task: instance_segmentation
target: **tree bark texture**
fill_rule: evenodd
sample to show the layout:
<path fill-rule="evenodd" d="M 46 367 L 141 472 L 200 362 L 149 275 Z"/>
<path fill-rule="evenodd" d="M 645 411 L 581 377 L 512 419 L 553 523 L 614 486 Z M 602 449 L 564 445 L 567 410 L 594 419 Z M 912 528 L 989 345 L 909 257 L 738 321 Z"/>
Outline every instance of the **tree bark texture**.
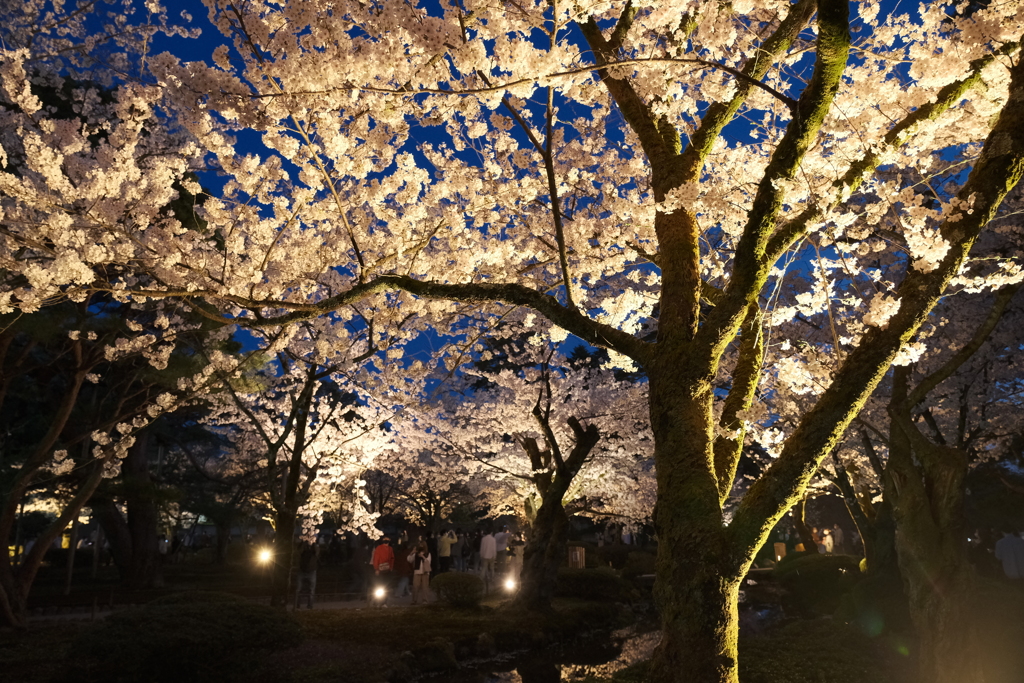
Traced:
<path fill-rule="evenodd" d="M 818 555 L 819 551 L 818 545 L 814 539 L 813 533 L 806 523 L 806 506 L 808 499 L 806 492 L 796 507 L 796 513 L 794 516 L 794 526 L 800 538 L 806 552 Z"/>
<path fill-rule="evenodd" d="M 99 496 L 90 502 L 92 509 L 109 541 L 113 561 L 118 570 L 122 584 L 129 589 L 159 588 L 164 585 L 159 549 L 158 531 L 159 515 L 154 484 L 150 475 L 148 454 L 149 432 L 143 429 L 127 453 L 121 467 L 121 490 L 127 514 L 123 516 L 111 495 Z"/>
<path fill-rule="evenodd" d="M 563 505 L 563 499 L 573 480 L 600 439 L 597 426 L 591 425 L 584 429 L 577 419 L 571 417 L 568 422 L 576 441 L 570 453 L 563 459 L 548 424 L 543 421 L 550 449 L 542 454 L 535 440 L 524 440 L 523 445 L 529 456 L 535 473 L 534 481 L 541 496 L 541 503 L 532 526 L 529 540 L 525 548 L 520 589 L 516 597 L 516 603 L 532 610 L 549 610 L 557 581 L 558 570 L 567 552 L 569 520 Z M 534 411 L 539 421 L 548 419 L 539 408 Z M 546 463 L 554 465 L 554 471 L 541 472 Z"/>
<path fill-rule="evenodd" d="M 544 610 L 550 608 L 557 581 L 558 570 L 567 552 L 569 520 L 562 504 L 562 492 L 545 496 L 530 531 L 530 536 L 524 550 L 524 557 L 519 591 L 516 597 L 516 603 L 532 610 Z"/>
<path fill-rule="evenodd" d="M 655 524 L 658 538 L 657 576 L 654 593 L 662 617 L 662 640 L 655 653 L 651 668 L 651 680 L 657 683 L 681 681 L 732 683 L 738 682 L 738 593 L 741 580 L 754 555 L 735 553 L 722 522 L 718 484 L 709 465 L 713 460 L 711 382 L 685 376 L 680 365 L 674 363 L 663 371 L 650 373 L 651 424 L 655 437 L 658 496 Z"/>
<path fill-rule="evenodd" d="M 127 511 L 127 524 L 131 539 L 131 558 L 125 583 L 128 587 L 137 589 L 162 587 L 164 582 L 160 562 L 158 533 L 159 514 L 154 481 L 150 475 L 148 454 L 149 430 L 142 430 L 122 463 L 122 477 L 125 487 L 125 500 Z"/>
<path fill-rule="evenodd" d="M 905 403 L 908 368 L 902 367 L 895 370 L 893 398 L 890 404 L 890 438 L 888 472 L 893 482 L 897 549 L 900 567 L 909 600 L 911 616 L 918 636 L 918 667 L 920 683 L 984 683 L 984 677 L 977 640 L 977 616 L 973 611 L 976 576 L 968 558 L 966 526 L 963 511 L 968 458 L 963 450 L 933 443 L 918 430 Z"/>

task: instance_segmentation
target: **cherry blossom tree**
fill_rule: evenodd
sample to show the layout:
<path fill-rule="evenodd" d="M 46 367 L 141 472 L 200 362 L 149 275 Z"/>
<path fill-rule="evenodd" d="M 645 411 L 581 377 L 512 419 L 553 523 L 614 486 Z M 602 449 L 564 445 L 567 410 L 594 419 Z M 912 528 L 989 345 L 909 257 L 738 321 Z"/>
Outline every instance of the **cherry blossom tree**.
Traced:
<path fill-rule="evenodd" d="M 493 494 L 511 510 L 526 518 L 530 534 L 525 548 L 521 586 L 516 601 L 530 608 L 549 608 L 558 568 L 565 558 L 570 514 L 623 518 L 632 523 L 647 521 L 653 509 L 652 437 L 642 410 L 646 396 L 643 382 L 616 378 L 614 371 L 566 363 L 534 336 L 525 336 L 533 345 L 509 340 L 495 353 L 493 344 L 483 355 L 477 366 L 491 370 L 466 370 L 459 379 L 465 389 L 445 394 L 440 413 L 429 423 L 460 455 L 476 464 L 481 476 L 493 482 Z"/>
<path fill-rule="evenodd" d="M 882 499 L 869 495 L 859 496 L 843 471 L 843 463 L 850 463 L 855 455 L 845 448 L 834 465 L 847 497 L 855 499 L 850 509 L 864 527 L 869 570 L 891 571 L 897 558 L 920 643 L 920 680 L 968 680 L 984 667 L 969 654 L 978 651 L 975 572 L 968 557 L 968 528 L 964 509 L 968 468 L 1006 455 L 1013 434 L 1019 429 L 1019 412 L 1014 399 L 1016 376 L 1012 360 L 1021 342 L 1013 321 L 1019 318 L 1018 283 L 1001 288 L 997 293 L 948 301 L 938 310 L 943 316 L 920 333 L 934 344 L 915 362 L 895 367 L 891 381 L 880 387 L 873 402 L 881 405 L 859 418 L 864 426 L 851 443 L 873 462 L 868 473 L 878 473 L 876 486 Z M 960 651 L 960 643 L 966 643 L 966 655 Z"/>
<path fill-rule="evenodd" d="M 6 552 L 0 559 L 0 616 L 6 625 L 25 626 L 27 597 L 47 549 L 86 505 L 103 479 L 117 476 L 123 459 L 132 447 L 138 433 L 159 416 L 173 410 L 202 391 L 210 369 L 201 366 L 187 350 L 174 353 L 175 347 L 189 347 L 197 338 L 188 339 L 188 324 L 158 325 L 168 316 L 92 299 L 84 304 L 60 304 L 26 316 L 4 315 L 0 332 L 0 411 L 6 424 L 19 425 L 13 439 L 7 439 L 5 450 L 14 466 L 5 481 L 0 518 L 0 536 L 8 538 L 23 500 L 41 487 L 56 487 L 62 492 L 59 514 L 16 565 Z M 215 345 L 219 334 L 215 332 L 206 339 Z"/>
<path fill-rule="evenodd" d="M 88 124 L 56 124 L 26 84 L 34 67 L 67 59 L 52 44 L 88 45 L 84 21 L 57 35 L 49 23 L 11 18 L 0 76 L 5 99 L 4 148 L 32 150 L 30 172 L 0 174 L 7 268 L 25 278 L 0 292 L 0 308 L 31 310 L 49 300 L 103 290 L 127 299 L 174 298 L 212 317 L 272 329 L 374 301 L 403 321 L 402 336 L 429 327 L 473 339 L 502 317 L 536 325 L 558 342 L 570 333 L 646 373 L 657 472 L 658 600 L 664 630 L 650 670 L 653 680 L 737 681 L 737 592 L 756 552 L 835 446 L 892 363 L 924 350 L 913 337 L 950 284 L 976 280 L 979 287 L 1003 286 L 1021 277 L 1011 257 L 978 265 L 971 252 L 1024 169 L 1024 67 L 1017 58 L 1024 19 L 1013 2 L 958 14 L 934 3 L 900 15 L 871 0 L 852 5 L 842 0 L 714 3 L 554 2 L 496 5 L 466 0 L 428 8 L 407 2 L 249 2 L 243 6 L 208 0 L 209 19 L 225 39 L 205 64 L 127 46 L 114 62 L 138 66 L 109 72 L 116 89 L 104 101 L 79 88 Z M 786 314 L 845 320 L 828 345 L 772 368 L 790 383 L 820 388 L 793 428 L 773 431 L 773 462 L 726 515 L 748 419 L 765 365 L 765 333 Z M 161 209 L 172 196 L 170 179 L 197 196 L 184 173 L 206 164 L 223 174 L 224 186 L 197 209 L 207 227 L 191 231 Z M 775 291 L 794 273 L 806 283 L 795 306 L 775 308 Z M 238 149 L 233 132 L 259 132 L 262 150 Z M 946 180 L 933 196 L 919 190 L 937 168 Z M 870 296 L 845 296 L 841 283 L 873 284 Z M 107 136 L 97 150 L 85 143 L 101 125 Z M 143 119 L 166 126 L 143 135 Z"/>
<path fill-rule="evenodd" d="M 358 374 L 351 361 L 352 346 L 340 343 L 343 338 L 326 319 L 280 331 L 268 338 L 261 351 L 276 359 L 266 368 L 248 375 L 241 372 L 223 376 L 222 391 L 209 397 L 214 406 L 205 423 L 230 442 L 225 458 L 232 469 L 260 470 L 261 490 L 274 514 L 274 560 L 272 605 L 286 605 L 296 532 L 310 539 L 315 538 L 317 527 L 338 496 L 354 500 L 349 510 L 348 529 L 371 530 L 375 516 L 366 509 L 367 498 L 361 489 L 365 482 L 359 477 L 381 453 L 391 448 L 392 437 L 382 428 L 385 417 L 380 406 L 365 399 L 360 392 L 371 381 L 352 383 L 352 376 Z M 330 346 L 322 343 L 325 338 L 333 340 Z"/>

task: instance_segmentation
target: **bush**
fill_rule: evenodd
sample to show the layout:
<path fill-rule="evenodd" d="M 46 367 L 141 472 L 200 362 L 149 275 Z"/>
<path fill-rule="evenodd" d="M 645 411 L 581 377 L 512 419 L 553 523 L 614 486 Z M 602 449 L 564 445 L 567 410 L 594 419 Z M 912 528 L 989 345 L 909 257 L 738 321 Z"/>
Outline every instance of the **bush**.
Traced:
<path fill-rule="evenodd" d="M 224 594 L 205 594 L 217 596 L 205 602 L 199 592 L 167 596 L 143 607 L 115 613 L 77 637 L 68 650 L 69 680 L 80 681 L 178 683 L 247 680 L 259 665 L 262 654 L 296 645 L 302 640 L 298 624 L 283 612 Z"/>
<path fill-rule="evenodd" d="M 869 639 L 856 629 L 829 619 L 818 620 L 795 622 L 767 636 L 741 639 L 739 647 L 740 680 L 744 683 L 893 683 L 909 680 L 909 658 L 878 640 Z"/>
<path fill-rule="evenodd" d="M 484 582 L 480 577 L 474 574 L 455 572 L 448 572 L 434 576 L 430 583 L 431 588 L 440 600 L 455 607 L 466 608 L 478 607 L 484 595 Z"/>
<path fill-rule="evenodd" d="M 555 594 L 560 597 L 569 597 L 593 600 L 627 601 L 633 596 L 632 587 L 612 570 L 606 568 L 590 569 L 571 569 L 561 568 L 558 573 Z"/>
<path fill-rule="evenodd" d="M 779 581 L 786 590 L 789 597 L 789 605 L 804 613 L 819 615 L 832 615 L 839 606 L 843 594 L 853 587 L 862 577 L 860 572 L 858 558 L 844 555 L 831 555 L 805 554 L 790 560 L 786 557 L 773 572 L 773 576 Z"/>
<path fill-rule="evenodd" d="M 146 606 L 204 604 L 223 604 L 227 603 L 240 604 L 238 603 L 249 604 L 247 599 L 239 595 L 221 592 L 196 590 L 169 594 L 150 601 Z"/>
<path fill-rule="evenodd" d="M 656 558 L 655 554 L 649 552 L 639 551 L 633 551 L 628 554 L 622 573 L 624 579 L 630 580 L 638 576 L 655 574 Z"/>
<path fill-rule="evenodd" d="M 625 567 L 629 555 L 633 553 L 635 546 L 618 543 L 614 543 L 596 547 L 597 556 L 600 566 L 610 566 L 617 570 L 621 570 Z"/>

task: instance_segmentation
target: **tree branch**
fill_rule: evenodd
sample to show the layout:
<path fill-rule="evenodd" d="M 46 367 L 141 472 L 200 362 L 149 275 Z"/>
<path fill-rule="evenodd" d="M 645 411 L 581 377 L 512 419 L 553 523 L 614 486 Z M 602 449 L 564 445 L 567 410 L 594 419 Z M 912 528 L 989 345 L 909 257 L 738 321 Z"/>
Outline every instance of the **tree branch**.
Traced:
<path fill-rule="evenodd" d="M 741 503 L 729 528 L 730 534 L 745 552 L 761 543 L 784 512 L 793 504 L 812 477 L 820 462 L 836 445 L 849 425 L 886 372 L 902 346 L 910 340 L 960 269 L 979 234 L 994 217 L 1002 201 L 1024 175 L 1024 94 L 1024 61 L 1012 66 L 1008 99 L 984 145 L 980 158 L 957 196 L 962 202 L 974 198 L 974 212 L 955 221 L 946 220 L 939 227 L 939 233 L 951 246 L 936 269 L 927 274 L 912 268 L 895 292 L 901 306 L 885 328 L 872 327 L 847 357 L 831 384 L 788 439 L 781 455 L 752 487 Z"/>
<path fill-rule="evenodd" d="M 299 303 L 268 301 L 253 301 L 235 297 L 223 297 L 233 303 L 251 310 L 266 309 L 290 309 L 290 313 L 269 317 L 258 315 L 254 321 L 234 319 L 235 323 L 252 327 L 279 326 L 314 318 L 378 293 L 399 290 L 425 298 L 475 303 L 494 302 L 530 308 L 545 316 L 548 320 L 593 345 L 614 350 L 645 366 L 649 359 L 650 345 L 614 327 L 592 320 L 580 312 L 566 308 L 556 298 L 516 283 L 439 283 L 417 280 L 409 276 L 385 275 L 355 286 L 343 293 L 314 303 Z"/>
<path fill-rule="evenodd" d="M 723 294 L 722 301 L 709 315 L 706 323 L 697 334 L 699 347 L 713 359 L 719 356 L 742 322 L 746 307 L 762 289 L 775 262 L 766 258 L 765 244 L 772 234 L 783 205 L 784 190 L 779 181 L 793 178 L 808 149 L 817 138 L 821 126 L 838 90 L 847 61 L 850 43 L 849 24 L 849 3 L 845 0 L 825 0 L 819 3 L 817 58 L 812 78 L 800 97 L 794 116 L 773 155 L 760 182 L 743 231 L 737 246 L 732 276 Z"/>
<path fill-rule="evenodd" d="M 933 389 L 959 369 L 962 365 L 974 355 L 987 340 L 999 322 L 1013 298 L 1024 284 L 1024 282 L 1005 286 L 998 291 L 989 313 L 976 330 L 971 340 L 943 364 L 940 368 L 923 379 L 908 396 L 908 406 L 911 410 L 922 402 Z"/>

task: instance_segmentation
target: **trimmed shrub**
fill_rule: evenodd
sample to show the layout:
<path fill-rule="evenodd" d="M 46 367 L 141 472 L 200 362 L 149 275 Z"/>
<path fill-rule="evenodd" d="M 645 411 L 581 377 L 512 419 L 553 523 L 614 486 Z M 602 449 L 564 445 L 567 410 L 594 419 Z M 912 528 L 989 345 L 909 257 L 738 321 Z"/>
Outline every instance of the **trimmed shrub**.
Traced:
<path fill-rule="evenodd" d="M 169 594 L 150 601 L 146 606 L 200 604 L 249 603 L 248 599 L 235 594 L 212 591 L 201 591 L 197 590 Z"/>
<path fill-rule="evenodd" d="M 440 600 L 455 607 L 464 608 L 471 608 L 478 607 L 484 595 L 484 582 L 480 577 L 474 574 L 455 572 L 437 574 L 430 582 L 430 587 Z"/>
<path fill-rule="evenodd" d="M 646 575 L 655 574 L 656 558 L 656 554 L 643 551 L 632 551 L 628 555 L 623 569 L 621 573 L 623 578 L 629 580 L 641 575 Z"/>
<path fill-rule="evenodd" d="M 622 570 L 625 566 L 627 562 L 628 556 L 634 552 L 635 546 L 618 543 L 614 543 L 596 547 L 597 557 L 601 566 L 610 566 L 617 570 Z"/>
<path fill-rule="evenodd" d="M 555 594 L 560 597 L 569 597 L 592 600 L 629 601 L 633 594 L 633 588 L 612 570 L 606 568 L 590 569 L 571 569 L 561 568 L 558 573 Z"/>
<path fill-rule="evenodd" d="M 298 624 L 283 612 L 222 594 L 205 603 L 197 593 L 166 596 L 166 602 L 114 613 L 77 637 L 68 650 L 69 681 L 114 683 L 144 681 L 156 683 L 197 683 L 247 680 L 258 667 L 264 653 L 297 645 L 302 639 Z"/>
<path fill-rule="evenodd" d="M 806 614 L 831 615 L 836 611 L 843 595 L 862 579 L 858 558 L 844 555 L 830 555 L 806 554 L 789 561 L 780 562 L 779 566 L 773 571 L 773 575 L 786 590 L 789 597 L 788 605 Z"/>

